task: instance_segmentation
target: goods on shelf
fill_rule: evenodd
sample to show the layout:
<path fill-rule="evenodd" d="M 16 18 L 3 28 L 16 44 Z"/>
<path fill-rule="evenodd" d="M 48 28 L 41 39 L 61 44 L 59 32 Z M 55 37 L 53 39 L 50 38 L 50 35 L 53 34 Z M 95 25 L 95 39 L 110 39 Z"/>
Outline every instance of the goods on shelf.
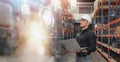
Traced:
<path fill-rule="evenodd" d="M 120 17 L 120 5 L 117 5 L 113 10 L 112 12 L 111 10 L 111 16 L 115 16 L 113 17 L 118 18 Z"/>
<path fill-rule="evenodd" d="M 72 22 L 70 21 L 65 22 L 63 23 L 63 27 L 69 30 L 72 30 L 74 27 Z"/>
<path fill-rule="evenodd" d="M 116 30 L 115 30 L 114 34 L 120 34 L 120 26 L 117 26 Z"/>
<path fill-rule="evenodd" d="M 112 44 L 113 48 L 114 47 L 120 48 L 120 38 L 115 38 Z M 117 26 L 115 31 L 114 34 L 116 35 L 120 34 L 120 26 Z"/>
<path fill-rule="evenodd" d="M 63 17 L 62 25 L 63 29 L 63 33 L 64 39 L 68 39 L 73 37 L 74 33 L 74 23 L 73 25 L 74 21 L 73 23 L 74 20 L 71 18 L 73 18 L 71 14 L 69 12 L 68 14 L 64 14 Z"/>
<path fill-rule="evenodd" d="M 0 30 L 0 55 L 3 54 L 10 54 L 12 52 L 12 48 L 9 46 L 11 46 L 10 43 L 11 39 L 11 35 L 10 31 L 5 30 L 1 29 Z"/>

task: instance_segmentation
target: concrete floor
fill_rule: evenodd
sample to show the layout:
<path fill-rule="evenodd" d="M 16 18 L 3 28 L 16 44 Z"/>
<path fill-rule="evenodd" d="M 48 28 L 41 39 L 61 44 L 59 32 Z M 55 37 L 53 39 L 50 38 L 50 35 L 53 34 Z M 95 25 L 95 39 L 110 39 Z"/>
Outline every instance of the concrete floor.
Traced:
<path fill-rule="evenodd" d="M 97 51 L 93 53 L 92 54 L 92 58 L 94 62 L 107 62 Z M 75 62 L 75 58 L 76 54 L 72 53 L 73 54 L 67 54 L 62 58 L 61 62 Z"/>
<path fill-rule="evenodd" d="M 55 62 L 54 59 L 55 61 L 54 57 L 50 56 L 46 56 L 40 55 L 39 54 L 37 51 L 37 49 L 33 48 L 34 47 L 30 45 L 32 44 L 27 43 L 22 45 L 18 48 L 17 49 L 14 53 L 13 55 L 9 56 L 0 56 L 0 62 Z M 75 58 L 76 54 L 74 53 L 68 53 L 63 56 L 62 57 L 59 62 L 75 62 Z M 93 53 L 92 52 L 93 60 L 95 62 L 107 62 L 97 51 Z"/>
<path fill-rule="evenodd" d="M 54 58 L 49 56 L 44 56 L 40 57 L 36 56 L 37 57 L 26 56 L 22 57 L 24 56 L 0 56 L 0 62 L 44 62 L 42 61 L 47 62 L 54 62 Z M 61 58 L 60 62 L 75 62 L 75 54 L 73 53 L 71 54 L 69 53 L 65 55 Z M 107 62 L 98 52 L 94 52 L 93 54 L 92 52 L 93 60 L 95 62 Z M 41 61 L 41 59 L 42 59 L 42 60 Z"/>
<path fill-rule="evenodd" d="M 104 59 L 106 58 L 103 58 L 97 51 L 93 53 L 92 52 L 93 61 L 96 62 L 108 62 Z"/>

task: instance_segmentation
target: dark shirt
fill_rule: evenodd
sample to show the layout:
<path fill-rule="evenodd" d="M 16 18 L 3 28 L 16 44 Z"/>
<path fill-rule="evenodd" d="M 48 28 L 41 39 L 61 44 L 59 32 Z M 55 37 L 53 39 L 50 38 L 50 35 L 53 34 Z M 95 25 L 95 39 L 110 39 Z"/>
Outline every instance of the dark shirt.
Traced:
<path fill-rule="evenodd" d="M 88 52 L 87 55 L 91 54 L 90 53 L 95 51 L 96 49 L 96 36 L 94 32 L 88 29 L 86 29 L 82 31 L 78 33 L 77 32 L 76 39 L 78 43 L 79 43 L 80 47 L 88 47 L 86 48 Z M 81 56 L 81 54 L 85 54 L 80 52 L 76 54 L 78 55 L 76 56 Z"/>

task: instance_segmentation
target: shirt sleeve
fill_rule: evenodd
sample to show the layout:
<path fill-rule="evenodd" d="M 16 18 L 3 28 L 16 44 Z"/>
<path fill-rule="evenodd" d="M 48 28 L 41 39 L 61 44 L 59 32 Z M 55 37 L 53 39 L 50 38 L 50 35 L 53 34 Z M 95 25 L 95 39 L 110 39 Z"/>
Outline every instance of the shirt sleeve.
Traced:
<path fill-rule="evenodd" d="M 88 53 L 94 52 L 96 49 L 96 38 L 97 38 L 94 32 L 90 32 L 88 37 L 90 38 L 88 38 L 90 45 L 91 46 L 87 48 Z"/>

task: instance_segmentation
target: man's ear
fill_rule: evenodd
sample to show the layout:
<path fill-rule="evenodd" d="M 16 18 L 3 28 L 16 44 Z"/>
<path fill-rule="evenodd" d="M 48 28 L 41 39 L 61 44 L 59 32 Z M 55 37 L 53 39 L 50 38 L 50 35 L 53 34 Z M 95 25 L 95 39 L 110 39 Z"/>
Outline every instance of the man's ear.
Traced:
<path fill-rule="evenodd" d="M 88 28 L 90 24 L 88 21 L 87 25 L 88 23 Z"/>

